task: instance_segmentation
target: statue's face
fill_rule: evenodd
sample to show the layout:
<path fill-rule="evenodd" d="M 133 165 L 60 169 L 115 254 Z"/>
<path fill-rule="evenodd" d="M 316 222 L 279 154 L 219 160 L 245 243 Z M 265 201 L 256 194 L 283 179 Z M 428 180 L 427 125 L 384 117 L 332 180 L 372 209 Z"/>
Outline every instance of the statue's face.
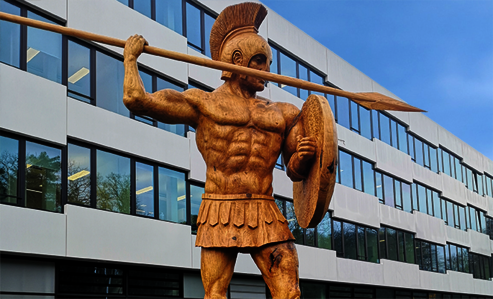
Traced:
<path fill-rule="evenodd" d="M 258 92 L 263 90 L 266 82 L 265 80 L 259 78 L 248 76 L 241 76 L 240 78 L 242 86 L 247 89 L 253 91 Z M 270 72 L 270 61 L 267 61 L 267 57 L 263 54 L 258 54 L 253 56 L 247 66 L 254 69 L 263 71 Z"/>

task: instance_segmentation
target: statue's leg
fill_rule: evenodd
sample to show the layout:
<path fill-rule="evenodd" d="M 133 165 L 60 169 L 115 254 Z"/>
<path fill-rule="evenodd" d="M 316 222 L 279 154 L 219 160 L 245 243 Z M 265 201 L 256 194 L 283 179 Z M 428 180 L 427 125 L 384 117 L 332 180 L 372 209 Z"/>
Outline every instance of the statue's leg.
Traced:
<path fill-rule="evenodd" d="M 298 257 L 294 242 L 290 241 L 263 246 L 254 250 L 251 255 L 259 269 L 262 273 L 264 280 L 269 288 L 273 299 L 293 299 L 300 298 L 298 263 Z"/>
<path fill-rule="evenodd" d="M 202 280 L 205 291 L 205 295 L 204 299 L 226 299 L 226 293 L 234 271 L 234 268 L 238 252 L 236 250 L 228 248 L 201 248 L 201 272 Z"/>

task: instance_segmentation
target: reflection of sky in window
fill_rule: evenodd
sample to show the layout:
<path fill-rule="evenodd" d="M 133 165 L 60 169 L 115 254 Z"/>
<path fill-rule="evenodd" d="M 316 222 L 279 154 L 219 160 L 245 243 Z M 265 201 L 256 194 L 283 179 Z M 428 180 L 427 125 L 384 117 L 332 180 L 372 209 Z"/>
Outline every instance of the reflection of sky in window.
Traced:
<path fill-rule="evenodd" d="M 136 213 L 139 215 L 151 216 L 152 218 L 154 215 L 154 189 L 153 170 L 153 166 L 141 163 L 136 163 Z"/>
<path fill-rule="evenodd" d="M 113 154 L 99 150 L 97 152 L 97 172 L 101 175 L 106 176 L 112 173 L 123 175 L 130 175 L 130 158 L 123 157 Z"/>
<path fill-rule="evenodd" d="M 27 164 L 30 164 L 41 167 L 46 168 L 54 165 L 50 163 L 45 163 L 49 161 L 41 160 L 36 160 L 43 152 L 47 154 L 48 159 L 56 158 L 56 157 L 60 158 L 61 150 L 54 148 L 35 143 L 31 142 L 26 142 L 26 152 Z M 32 155 L 36 159 L 28 159 Z M 52 168 L 52 170 L 59 171 L 61 168 L 55 169 Z"/>
<path fill-rule="evenodd" d="M 188 3 L 186 3 L 186 24 L 187 36 L 188 42 L 200 48 L 202 40 L 201 39 L 201 25 L 200 10 Z"/>
<path fill-rule="evenodd" d="M 210 34 L 212 26 L 215 21 L 215 19 L 208 15 L 209 14 L 204 13 L 204 21 L 205 49 L 205 55 L 209 57 L 211 57 L 210 46 Z"/>
<path fill-rule="evenodd" d="M 156 0 L 155 4 L 156 8 L 156 21 L 161 24 L 162 24 L 180 34 L 182 34 L 182 0 Z"/>
<path fill-rule="evenodd" d="M 90 167 L 90 149 L 72 144 L 68 144 L 69 166 L 70 167 L 71 167 L 73 163 L 73 167 L 84 169 L 89 169 Z"/>
<path fill-rule="evenodd" d="M 90 51 L 89 49 L 69 40 L 68 47 L 68 85 L 69 89 L 83 94 L 90 97 Z"/>
<path fill-rule="evenodd" d="M 198 215 L 200 204 L 202 200 L 202 195 L 204 192 L 204 188 L 202 187 L 197 186 L 193 185 L 190 185 L 191 206 L 191 214 L 194 215 Z"/>
<path fill-rule="evenodd" d="M 129 111 L 124 105 L 122 100 L 123 96 L 123 87 L 124 71 L 123 62 L 102 53 L 98 51 L 96 54 L 96 63 L 97 67 L 96 72 L 96 96 L 97 106 L 107 110 L 115 112 L 124 116 L 129 116 Z"/>
<path fill-rule="evenodd" d="M 20 25 L 4 21 L 0 21 L 0 45 L 11 45 L 8 47 L 0 47 L 0 61 L 14 66 L 19 67 L 20 41 Z M 20 8 L 19 8 L 4 1 L 0 1 L 0 11 L 15 15 L 20 15 Z"/>
<path fill-rule="evenodd" d="M 17 156 L 18 154 L 18 142 L 17 140 L 2 136 L 0 136 L 0 154 L 4 152 L 15 153 Z"/>
<path fill-rule="evenodd" d="M 280 55 L 280 59 L 281 75 L 283 75 L 296 78 L 296 62 L 281 52 Z M 282 88 L 287 91 L 296 96 L 297 96 L 297 88 L 290 86 L 285 85 L 281 85 L 281 89 Z"/>
<path fill-rule="evenodd" d="M 134 1 L 134 9 L 142 14 L 143 14 L 148 17 L 151 18 L 151 0 L 137 0 L 139 1 Z"/>

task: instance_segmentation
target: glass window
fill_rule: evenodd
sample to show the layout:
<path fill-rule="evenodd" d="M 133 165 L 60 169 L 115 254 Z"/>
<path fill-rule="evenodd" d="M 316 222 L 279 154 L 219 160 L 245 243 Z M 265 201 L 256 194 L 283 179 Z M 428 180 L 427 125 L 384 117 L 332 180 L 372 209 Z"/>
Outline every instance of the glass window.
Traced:
<path fill-rule="evenodd" d="M 298 78 L 303 80 L 308 81 L 308 71 L 306 67 L 298 63 L 298 74 L 299 74 Z M 299 96 L 302 100 L 306 100 L 308 96 L 308 90 L 300 89 L 300 93 Z"/>
<path fill-rule="evenodd" d="M 442 218 L 445 222 L 445 224 L 448 224 L 447 213 L 447 201 L 443 199 L 441 199 L 441 206 L 442 210 L 441 215 L 442 213 Z"/>
<path fill-rule="evenodd" d="M 415 262 L 414 251 L 414 235 L 410 233 L 404 233 L 405 239 L 406 260 L 407 263 L 413 263 Z"/>
<path fill-rule="evenodd" d="M 31 27 L 27 27 L 27 71 L 55 82 L 61 83 L 62 55 L 62 35 L 60 34 Z M 56 24 L 40 16 L 32 12 L 28 11 L 27 17 L 32 19 L 49 23 Z"/>
<path fill-rule="evenodd" d="M 469 254 L 467 250 L 467 248 L 462 248 L 462 252 L 463 260 L 464 265 L 463 266 L 464 272 L 468 273 L 470 272 L 469 265 Z"/>
<path fill-rule="evenodd" d="M 431 190 L 427 188 L 426 190 L 427 192 L 427 196 L 428 210 L 428 214 L 432 216 L 434 215 L 433 212 L 433 201 L 432 192 Z"/>
<path fill-rule="evenodd" d="M 68 41 L 68 78 L 67 80 L 68 84 L 69 96 L 73 97 L 80 100 L 88 102 L 91 96 L 90 63 L 90 49 L 72 41 Z"/>
<path fill-rule="evenodd" d="M 129 5 L 129 0 L 116 0 L 119 2 L 127 6 Z"/>
<path fill-rule="evenodd" d="M 325 217 L 322 220 L 318 225 L 317 227 L 317 231 L 318 247 L 322 248 L 331 249 L 332 249 L 332 244 L 331 239 L 332 235 L 331 226 L 331 222 L 330 213 L 326 213 Z"/>
<path fill-rule="evenodd" d="M 348 129 L 350 129 L 350 124 L 349 105 L 349 101 L 347 98 L 341 97 L 337 97 L 337 120 L 338 124 Z"/>
<path fill-rule="evenodd" d="M 302 281 L 300 284 L 301 298 L 319 298 L 324 299 L 326 295 L 326 285 L 322 283 L 310 283 Z"/>
<path fill-rule="evenodd" d="M 158 127 L 167 131 L 170 132 L 174 133 L 180 136 L 185 136 L 185 125 L 180 124 L 174 125 L 176 124 L 167 124 L 160 122 L 158 122 Z M 180 92 L 184 91 L 184 88 L 168 81 L 160 78 L 158 76 L 157 80 L 156 89 L 159 90 L 168 89 L 172 89 Z"/>
<path fill-rule="evenodd" d="M 371 110 L 372 125 L 373 137 L 374 138 L 380 139 L 380 135 L 379 116 L 379 112 L 375 110 Z"/>
<path fill-rule="evenodd" d="M 476 214 L 476 210 L 473 208 L 469 206 L 469 217 L 471 224 L 471 229 L 477 231 L 478 231 L 477 218 Z"/>
<path fill-rule="evenodd" d="M 408 141 L 409 155 L 410 155 L 412 160 L 415 161 L 416 161 L 415 150 L 414 137 L 408 134 Z"/>
<path fill-rule="evenodd" d="M 315 246 L 315 229 L 313 228 L 309 228 L 307 229 L 303 229 L 304 233 L 304 243 L 302 244 L 309 246 Z"/>
<path fill-rule="evenodd" d="M 415 138 L 414 140 L 415 144 L 416 163 L 422 166 L 424 166 L 423 148 L 423 143 L 419 140 Z"/>
<path fill-rule="evenodd" d="M 398 148 L 398 144 L 397 129 L 397 122 L 391 119 L 390 121 L 391 135 L 391 141 L 392 145 L 394 148 Z"/>
<path fill-rule="evenodd" d="M 136 176 L 136 214 L 149 217 L 154 217 L 154 195 L 155 191 L 154 186 L 154 175 L 153 166 L 147 164 L 141 163 L 136 163 L 135 167 L 136 171 L 135 178 Z"/>
<path fill-rule="evenodd" d="M 395 204 L 396 208 L 400 209 L 404 208 L 402 206 L 401 187 L 401 182 L 397 180 L 394 180 L 395 199 Z"/>
<path fill-rule="evenodd" d="M 391 140 L 390 123 L 390 119 L 386 116 L 384 114 L 380 113 L 380 137 L 381 141 L 382 141 L 390 145 L 391 145 Z"/>
<path fill-rule="evenodd" d="M 291 77 L 297 77 L 296 68 L 296 62 L 282 52 L 280 52 L 280 69 L 281 75 L 283 75 Z M 281 84 L 280 87 L 283 89 L 296 96 L 298 96 L 297 89 L 297 88 L 290 86 Z"/>
<path fill-rule="evenodd" d="M 339 151 L 340 171 L 340 180 L 341 184 L 347 186 L 351 188 L 353 188 L 353 182 L 352 161 L 352 156 L 342 151 Z"/>
<path fill-rule="evenodd" d="M 438 218 L 442 219 L 440 203 L 441 201 L 438 193 L 434 191 L 432 191 L 433 200 L 434 216 Z"/>
<path fill-rule="evenodd" d="M 182 0 L 155 0 L 156 12 L 156 21 L 161 24 L 180 34 L 183 32 L 182 25 Z"/>
<path fill-rule="evenodd" d="M 288 222 L 288 226 L 290 229 L 292 233 L 295 238 L 295 243 L 299 244 L 303 244 L 303 230 L 298 224 L 294 210 L 294 204 L 291 202 L 287 201 L 285 202 L 286 206 L 286 218 Z"/>
<path fill-rule="evenodd" d="M 423 143 L 424 162 L 424 166 L 430 168 L 430 164 L 429 149 L 429 145 L 425 143 Z"/>
<path fill-rule="evenodd" d="M 364 192 L 371 195 L 375 196 L 375 177 L 373 168 L 372 164 L 365 161 L 362 161 L 363 167 L 363 176 Z"/>
<path fill-rule="evenodd" d="M 10 45 L 0 47 L 0 62 L 2 62 L 16 67 L 20 67 L 20 31 L 21 25 L 5 21 L 0 21 L 0 45 Z M 4 1 L 0 1 L 0 11 L 15 15 L 20 16 L 20 8 L 13 5 Z"/>
<path fill-rule="evenodd" d="M 152 83 L 153 79 L 152 75 L 142 71 L 138 71 L 141 79 L 144 86 L 145 91 L 149 92 L 153 92 Z M 150 125 L 154 125 L 154 121 L 152 118 L 144 116 L 140 116 L 134 115 L 135 119 L 148 124 Z"/>
<path fill-rule="evenodd" d="M 433 244 L 430 244 L 431 254 L 431 270 L 435 272 L 439 271 L 438 270 L 437 255 L 437 246 Z"/>
<path fill-rule="evenodd" d="M 395 229 L 387 228 L 387 239 L 388 245 L 387 243 L 388 253 L 388 259 L 395 260 L 397 260 L 397 233 Z"/>
<path fill-rule="evenodd" d="M 415 252 L 416 256 L 416 264 L 420 265 L 419 266 L 420 271 L 421 270 L 425 269 L 423 267 L 423 261 L 421 257 L 422 257 L 422 242 L 418 240 L 415 241 L 416 248 Z"/>
<path fill-rule="evenodd" d="M 409 184 L 403 183 L 401 184 L 402 188 L 402 194 L 403 210 L 410 213 L 412 212 L 411 192 L 411 185 Z"/>
<path fill-rule="evenodd" d="M 0 136 L 0 203 L 17 203 L 18 192 L 17 194 L 18 179 L 19 149 L 19 141 L 17 140 L 2 136 Z M 0 6 L 2 3 L 0 1 Z"/>
<path fill-rule="evenodd" d="M 381 203 L 384 203 L 383 200 L 384 199 L 383 194 L 383 188 L 382 184 L 383 179 L 382 178 L 382 174 L 377 172 L 375 172 L 376 184 L 376 195 L 379 199 Z"/>
<path fill-rule="evenodd" d="M 67 170 L 68 180 L 67 201 L 71 203 L 90 206 L 91 194 L 91 149 L 68 143 L 68 157 Z"/>
<path fill-rule="evenodd" d="M 413 210 L 419 210 L 418 207 L 418 193 L 417 188 L 418 188 L 416 183 L 413 183 L 412 186 L 412 198 Z"/>
<path fill-rule="evenodd" d="M 366 138 L 371 140 L 372 139 L 371 134 L 371 123 L 370 110 L 367 109 L 361 106 L 359 106 L 360 119 L 360 123 L 361 135 Z"/>
<path fill-rule="evenodd" d="M 437 149 L 432 147 L 429 147 L 430 155 L 430 169 L 434 172 L 438 172 L 437 152 Z"/>
<path fill-rule="evenodd" d="M 210 33 L 213 25 L 215 21 L 215 19 L 206 13 L 204 13 L 204 28 L 205 48 L 205 52 L 204 54 L 209 57 L 211 57 L 210 46 Z"/>
<path fill-rule="evenodd" d="M 483 176 L 477 173 L 475 173 L 477 185 L 477 191 L 480 196 L 484 195 L 483 182 Z"/>
<path fill-rule="evenodd" d="M 202 45 L 201 28 L 201 13 L 199 9 L 187 2 L 186 5 L 186 27 L 188 43 L 201 52 Z"/>
<path fill-rule="evenodd" d="M 358 133 L 360 132 L 360 128 L 359 117 L 358 107 L 359 105 L 352 101 L 350 101 L 351 122 L 351 130 L 355 131 Z"/>
<path fill-rule="evenodd" d="M 454 215 L 453 204 L 451 202 L 447 201 L 447 213 L 448 225 L 452 227 L 456 226 L 455 225 L 455 219 Z"/>
<path fill-rule="evenodd" d="M 386 175 L 382 175 L 384 176 L 384 196 L 385 204 L 391 207 L 395 207 L 394 190 L 394 183 L 392 178 Z"/>
<path fill-rule="evenodd" d="M 197 218 L 202 200 L 202 194 L 205 193 L 204 189 L 205 188 L 190 184 L 190 203 L 191 207 L 190 208 L 191 212 L 190 218 L 191 216 L 191 227 L 192 233 L 196 234 L 197 232 Z"/>
<path fill-rule="evenodd" d="M 437 254 L 438 272 L 441 273 L 446 273 L 445 263 L 444 246 L 436 246 L 437 250 Z"/>
<path fill-rule="evenodd" d="M 51 211 L 57 212 L 61 212 L 61 150 L 31 142 L 26 142 L 26 188 L 25 192 L 26 198 L 26 207 Z"/>
<path fill-rule="evenodd" d="M 363 191 L 362 181 L 361 164 L 362 161 L 359 159 L 353 156 L 354 179 L 354 187 L 356 190 Z"/>
<path fill-rule="evenodd" d="M 185 224 L 187 222 L 186 211 L 186 207 L 187 203 L 186 198 L 186 192 L 185 175 L 184 173 L 168 169 L 163 167 L 159 167 L 159 219 Z M 200 205 L 201 193 L 197 194 L 191 192 L 192 198 L 191 203 L 194 210 L 191 214 L 197 216 L 194 212 L 198 212 L 197 204 Z M 195 187 L 195 189 L 191 187 L 195 192 L 202 192 L 199 187 Z M 193 197 L 194 195 L 199 197 L 199 200 Z M 192 223 L 196 224 L 196 221 Z"/>
<path fill-rule="evenodd" d="M 379 262 L 378 255 L 378 241 L 377 230 L 368 228 L 366 229 L 367 239 L 367 243 L 368 261 L 372 262 L 377 263 Z"/>
<path fill-rule="evenodd" d="M 358 227 L 357 230 L 357 239 L 358 243 L 357 258 L 360 260 L 366 260 L 366 256 L 365 237 L 365 228 L 363 227 Z"/>
<path fill-rule="evenodd" d="M 380 227 L 378 233 L 379 243 L 379 247 L 380 259 L 386 259 L 387 257 L 387 252 L 386 248 L 387 244 L 386 232 L 386 228 L 384 227 Z"/>
<path fill-rule="evenodd" d="M 337 257 L 343 257 L 342 235 L 342 225 L 340 221 L 336 221 L 334 220 L 332 224 L 333 224 L 333 239 L 334 243 L 333 244 L 333 248 L 336 252 Z"/>
<path fill-rule="evenodd" d="M 404 232 L 400 231 L 397 232 L 398 242 L 398 260 L 401 261 L 405 261 L 405 247 Z"/>
<path fill-rule="evenodd" d="M 458 206 L 459 211 L 460 225 L 460 229 L 465 230 L 466 230 L 466 220 L 465 207 Z"/>
<path fill-rule="evenodd" d="M 102 108 L 128 117 L 130 114 L 128 110 L 123 103 L 123 87 L 124 71 L 123 62 L 100 52 L 96 52 L 96 105 Z"/>
<path fill-rule="evenodd" d="M 408 154 L 407 134 L 405 127 L 399 124 L 397 124 L 398 128 L 398 136 L 399 150 Z"/>
<path fill-rule="evenodd" d="M 148 17 L 151 18 L 151 0 L 137 0 L 139 1 L 134 1 L 133 6 L 134 10 L 135 10 Z"/>
<path fill-rule="evenodd" d="M 343 223 L 344 245 L 344 256 L 345 258 L 356 259 L 357 255 L 356 244 L 356 228 L 354 224 L 347 223 Z"/>
<path fill-rule="evenodd" d="M 427 212 L 427 205 L 426 192 L 426 188 L 421 185 L 417 184 L 418 193 L 419 207 L 419 211 L 426 214 Z"/>
<path fill-rule="evenodd" d="M 431 249 L 431 244 L 426 242 L 421 242 L 422 250 L 422 259 L 423 269 L 427 271 L 431 271 L 432 269 Z"/>
<path fill-rule="evenodd" d="M 127 214 L 130 213 L 130 159 L 125 157 L 99 150 L 97 150 L 97 197 L 96 208 L 106 210 Z"/>
<path fill-rule="evenodd" d="M 450 250 L 450 262 L 451 270 L 456 271 L 458 271 L 457 256 L 457 248 L 455 245 L 449 244 Z"/>
<path fill-rule="evenodd" d="M 279 49 L 278 51 L 276 47 L 271 46 L 272 54 L 272 62 L 270 66 L 270 71 L 273 73 L 281 74 L 279 72 L 278 65 L 279 67 L 278 61 Z M 275 83 L 276 85 L 278 84 L 276 83 Z"/>

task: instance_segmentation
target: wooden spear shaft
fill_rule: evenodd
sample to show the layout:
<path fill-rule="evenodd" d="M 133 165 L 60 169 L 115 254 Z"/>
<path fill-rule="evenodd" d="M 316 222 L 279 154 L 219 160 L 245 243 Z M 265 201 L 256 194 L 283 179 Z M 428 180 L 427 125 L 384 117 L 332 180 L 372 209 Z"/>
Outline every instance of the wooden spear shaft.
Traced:
<path fill-rule="evenodd" d="M 375 92 L 363 93 L 355 93 L 341 90 L 291 77 L 276 74 L 231 64 L 190 55 L 146 45 L 144 48 L 144 52 L 149 54 L 211 68 L 259 78 L 269 81 L 313 91 L 339 96 L 346 97 L 369 109 L 405 111 L 414 112 L 424 112 L 423 110 L 386 96 Z M 55 32 L 69 36 L 102 43 L 118 47 L 124 48 L 126 41 L 119 39 L 53 24 L 14 15 L 2 12 L 0 12 L 0 20 L 3 20 L 41 29 Z"/>

